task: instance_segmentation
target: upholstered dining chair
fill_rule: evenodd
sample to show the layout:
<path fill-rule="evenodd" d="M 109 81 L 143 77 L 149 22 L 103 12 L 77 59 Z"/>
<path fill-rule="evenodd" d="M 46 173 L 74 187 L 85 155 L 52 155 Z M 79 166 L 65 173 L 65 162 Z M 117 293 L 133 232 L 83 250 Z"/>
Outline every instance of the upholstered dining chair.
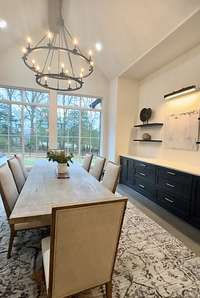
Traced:
<path fill-rule="evenodd" d="M 106 166 L 106 167 L 103 178 L 101 183 L 112 192 L 115 193 L 117 186 L 119 178 L 120 172 L 120 165 L 118 165 L 110 161 L 109 161 Z"/>
<path fill-rule="evenodd" d="M 44 266 L 45 279 L 48 296 L 53 298 L 73 296 L 86 290 L 102 285 L 106 284 L 106 298 L 112 298 L 112 277 L 117 251 L 127 200 L 127 197 L 114 200 L 108 200 L 103 202 L 74 205 L 74 206 L 57 207 L 52 209 L 52 224 L 51 237 L 44 238 L 42 241 L 43 267 Z"/>
<path fill-rule="evenodd" d="M 24 184 L 26 179 L 25 178 L 22 168 L 18 159 L 14 156 L 8 160 L 8 164 L 10 168 L 14 178 L 19 194 L 20 193 Z"/>
<path fill-rule="evenodd" d="M 22 155 L 18 154 L 13 155 L 16 157 L 19 162 L 20 165 L 24 175 L 25 179 L 27 179 L 28 175 L 29 170 L 30 172 L 31 167 L 29 168 L 25 167 Z"/>
<path fill-rule="evenodd" d="M 100 181 L 103 171 L 106 159 L 103 157 L 96 157 L 96 158 L 94 166 L 91 167 L 89 173 L 93 176 L 99 181 Z"/>
<path fill-rule="evenodd" d="M 7 163 L 6 163 L 0 166 L 0 192 L 4 207 L 6 212 L 7 218 L 8 220 L 17 201 L 19 194 L 18 190 L 11 171 Z M 10 258 L 14 239 L 17 233 L 17 231 L 30 229 L 37 228 L 45 226 L 42 222 L 38 221 L 36 222 L 30 222 L 21 224 L 10 224 L 9 222 L 10 228 L 10 237 L 8 251 L 7 257 Z"/>
<path fill-rule="evenodd" d="M 93 157 L 93 154 L 86 154 L 84 158 L 83 164 L 83 168 L 87 171 L 89 172 L 91 165 Z"/>

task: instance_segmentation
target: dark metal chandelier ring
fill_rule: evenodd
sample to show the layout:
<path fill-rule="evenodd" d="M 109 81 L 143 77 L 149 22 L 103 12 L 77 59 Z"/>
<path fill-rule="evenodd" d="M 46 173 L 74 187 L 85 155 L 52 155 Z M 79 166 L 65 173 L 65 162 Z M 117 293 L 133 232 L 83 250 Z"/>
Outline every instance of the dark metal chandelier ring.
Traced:
<path fill-rule="evenodd" d="M 35 73 L 36 83 L 45 88 L 54 90 L 67 91 L 74 91 L 79 89 L 84 85 L 84 80 L 92 74 L 94 70 L 94 63 L 92 59 L 92 52 L 89 51 L 88 55 L 83 54 L 78 46 L 78 41 L 74 39 L 69 31 L 64 25 L 64 21 L 61 17 L 59 24 L 58 30 L 53 33 L 50 32 L 43 36 L 39 42 L 34 46 L 32 46 L 30 37 L 27 39 L 28 43 L 25 49 L 23 47 L 23 56 L 22 58 L 26 66 Z"/>
<path fill-rule="evenodd" d="M 80 78 L 76 78 L 64 75 L 54 74 L 47 74 L 49 73 L 39 74 L 37 72 L 36 76 L 36 80 L 37 84 L 41 86 L 42 87 L 47 88 L 53 90 L 58 90 L 57 88 L 49 86 L 46 86 L 46 83 L 42 83 L 42 78 L 52 78 L 58 80 L 73 80 L 77 82 L 76 88 L 73 88 L 73 91 L 80 90 L 84 83 Z M 71 91 L 70 86 L 67 87 L 69 88 L 59 88 L 60 91 Z"/>
<path fill-rule="evenodd" d="M 86 78 L 90 76 L 90 75 L 94 70 L 93 66 L 90 65 L 91 60 L 85 56 L 83 54 L 79 53 L 73 49 L 73 50 L 65 48 L 54 47 L 53 50 L 56 50 L 65 51 L 77 56 L 78 56 L 83 59 L 84 59 L 87 64 L 88 62 L 89 68 L 89 70 L 87 74 L 83 74 L 83 75 L 81 78 L 80 76 L 76 77 L 77 79 Z M 38 74 L 42 74 L 42 72 L 36 70 L 36 68 L 31 65 L 27 62 L 28 60 L 28 56 L 35 51 L 42 50 L 48 50 L 49 52 L 49 46 L 39 46 L 41 47 L 27 48 L 27 54 L 26 52 L 22 58 L 26 66 L 34 72 Z M 76 78 L 75 77 L 70 76 L 68 77 L 72 80 Z M 48 76 L 48 74 L 45 75 Z"/>

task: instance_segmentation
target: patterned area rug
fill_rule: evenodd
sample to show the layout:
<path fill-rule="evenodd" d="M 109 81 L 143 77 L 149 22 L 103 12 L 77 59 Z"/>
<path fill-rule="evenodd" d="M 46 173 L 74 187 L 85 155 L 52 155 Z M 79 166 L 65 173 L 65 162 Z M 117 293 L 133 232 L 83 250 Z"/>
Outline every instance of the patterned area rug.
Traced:
<path fill-rule="evenodd" d="M 113 298 L 146 298 L 159 297 L 178 298 L 182 297 L 189 298 L 196 298 L 200 297 L 200 258 L 187 248 L 179 241 L 172 236 L 130 203 L 129 203 L 126 213 L 123 230 L 113 280 Z M 38 287 L 33 277 L 33 272 L 38 271 L 42 265 L 40 250 L 40 240 L 47 235 L 48 231 L 44 229 L 39 231 L 23 232 L 18 234 L 15 241 L 11 260 L 6 258 L 9 233 L 9 229 L 2 206 L 0 203 L 0 297 L 25 298 L 46 297 L 45 291 L 41 292 Z M 80 297 L 88 298 L 91 297 L 100 298 L 104 297 L 104 288 L 100 288 L 83 293 Z"/>

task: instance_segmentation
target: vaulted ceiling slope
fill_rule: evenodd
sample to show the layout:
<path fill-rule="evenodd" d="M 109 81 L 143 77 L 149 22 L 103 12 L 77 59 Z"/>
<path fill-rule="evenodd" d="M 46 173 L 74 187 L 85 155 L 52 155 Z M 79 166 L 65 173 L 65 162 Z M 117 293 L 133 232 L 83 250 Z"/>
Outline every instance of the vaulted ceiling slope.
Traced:
<path fill-rule="evenodd" d="M 72 33 L 79 39 L 81 47 L 86 51 L 94 46 L 95 42 L 101 41 L 103 48 L 102 52 L 98 53 L 95 58 L 97 65 L 106 76 L 111 79 L 120 74 L 124 70 L 133 62 L 154 46 L 177 27 L 181 23 L 197 10 L 200 6 L 200 0 L 97 0 L 63 0 L 63 16 Z M 40 32 L 42 36 L 44 31 L 48 29 L 48 0 L 7 0 L 5 1 L 0 1 L 0 18 L 4 18 L 8 23 L 8 27 L 6 31 L 0 33 L 0 51 L 6 51 L 8 47 L 16 45 L 23 44 L 25 36 L 30 35 L 34 36 Z"/>
<path fill-rule="evenodd" d="M 123 71 L 130 64 L 160 41 L 166 35 L 175 28 L 195 10 L 200 7 L 200 0 L 108 0 L 86 0 L 82 1 L 78 0 L 64 0 L 64 17 L 69 24 L 72 31 L 79 36 L 80 42 L 86 48 L 92 46 L 92 42 L 101 41 L 104 48 L 101 54 L 96 57 L 98 66 L 102 69 L 108 78 L 113 78 Z"/>
<path fill-rule="evenodd" d="M 35 35 L 36 32 L 40 31 L 40 34 L 43 35 L 43 31 L 48 29 L 48 0 L 0 0 L 0 18 L 5 19 L 8 25 L 7 29 L 0 32 L 0 53 L 3 51 L 7 51 L 9 47 L 13 47 L 15 45 L 19 47 L 19 45 L 24 45 L 27 36 Z"/>

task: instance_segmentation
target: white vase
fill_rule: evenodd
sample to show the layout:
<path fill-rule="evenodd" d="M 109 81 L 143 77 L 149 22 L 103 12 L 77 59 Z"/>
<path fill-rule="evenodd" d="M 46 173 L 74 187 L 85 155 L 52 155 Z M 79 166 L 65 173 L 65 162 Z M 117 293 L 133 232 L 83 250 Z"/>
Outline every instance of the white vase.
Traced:
<path fill-rule="evenodd" d="M 58 166 L 58 174 L 68 174 L 68 168 L 67 163 L 58 163 L 57 168 Z"/>

